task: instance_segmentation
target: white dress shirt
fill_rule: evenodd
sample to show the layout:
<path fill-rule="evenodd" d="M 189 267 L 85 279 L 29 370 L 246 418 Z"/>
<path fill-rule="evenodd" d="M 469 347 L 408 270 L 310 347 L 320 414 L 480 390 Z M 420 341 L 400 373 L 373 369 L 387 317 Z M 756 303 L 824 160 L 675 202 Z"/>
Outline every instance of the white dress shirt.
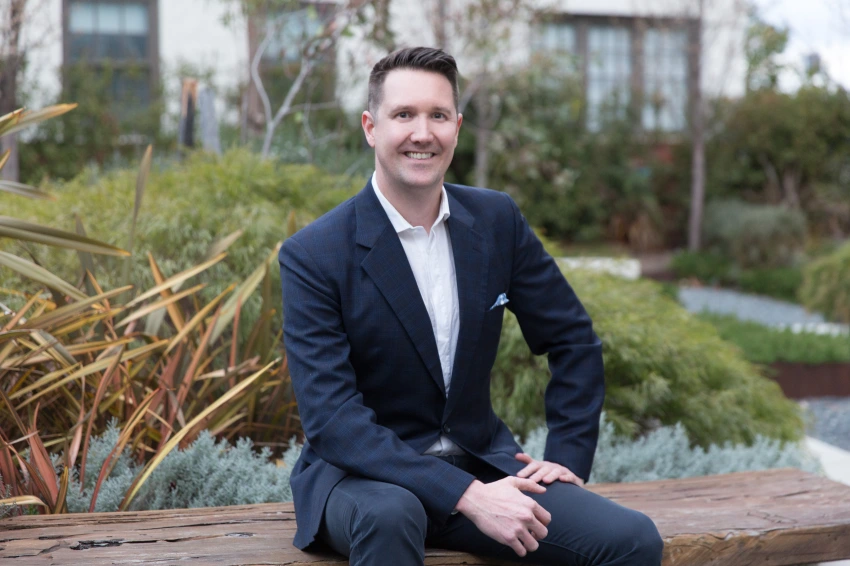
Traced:
<path fill-rule="evenodd" d="M 439 355 L 446 394 L 448 395 L 451 383 L 453 362 L 456 350 L 459 328 L 459 306 L 455 267 L 450 238 L 446 223 L 450 213 L 446 190 L 442 188 L 440 207 L 437 218 L 429 232 L 422 226 L 412 226 L 383 195 L 378 187 L 376 175 L 372 175 L 372 185 L 380 203 L 397 233 L 411 268 L 421 296 L 429 316 Z M 442 437 L 424 453 L 432 455 L 464 454 L 463 450 L 446 437 Z"/>

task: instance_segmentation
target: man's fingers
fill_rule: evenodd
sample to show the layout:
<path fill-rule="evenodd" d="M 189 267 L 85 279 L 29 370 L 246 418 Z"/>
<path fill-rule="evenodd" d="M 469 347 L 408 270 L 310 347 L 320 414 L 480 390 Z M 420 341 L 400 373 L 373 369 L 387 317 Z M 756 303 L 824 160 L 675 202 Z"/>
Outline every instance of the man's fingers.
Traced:
<path fill-rule="evenodd" d="M 572 483 L 580 487 L 584 487 L 584 481 L 580 478 L 574 474 L 570 472 L 571 473 L 561 475 L 558 479 L 563 482 Z"/>
<path fill-rule="evenodd" d="M 527 554 L 527 550 L 522 543 L 519 538 L 515 538 L 508 542 L 511 547 L 518 556 L 523 557 Z"/>
<path fill-rule="evenodd" d="M 540 467 L 539 463 L 534 462 L 534 463 L 529 464 L 524 468 L 517 473 L 517 477 L 524 478 L 530 475 L 536 471 Z"/>
<path fill-rule="evenodd" d="M 525 548 L 530 552 L 536 551 L 539 547 L 539 543 L 532 534 L 528 530 L 524 530 L 520 535 L 519 538 L 522 545 Z"/>
<path fill-rule="evenodd" d="M 560 478 L 563 478 L 571 474 L 563 474 L 561 469 L 555 469 L 550 471 L 543 477 L 541 481 L 546 484 L 550 484 Z"/>
<path fill-rule="evenodd" d="M 532 509 L 534 515 L 537 521 L 545 528 L 551 521 L 551 514 L 543 507 L 536 503 Z M 545 533 L 541 538 L 545 538 Z"/>
<path fill-rule="evenodd" d="M 529 479 L 517 478 L 511 478 L 514 486 L 515 487 L 520 490 L 535 493 L 545 493 L 546 488 L 533 481 Z"/>
<path fill-rule="evenodd" d="M 520 452 L 515 455 L 515 458 L 520 461 L 524 463 L 528 464 L 534 461 L 535 460 L 528 455 L 528 454 Z"/>

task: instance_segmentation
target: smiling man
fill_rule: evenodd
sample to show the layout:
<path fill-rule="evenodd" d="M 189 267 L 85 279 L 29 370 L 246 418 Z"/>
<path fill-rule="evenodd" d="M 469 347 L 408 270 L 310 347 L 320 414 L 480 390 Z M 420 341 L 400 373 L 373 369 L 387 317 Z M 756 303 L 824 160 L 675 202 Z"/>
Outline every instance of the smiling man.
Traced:
<path fill-rule="evenodd" d="M 423 565 L 425 544 L 533 564 L 635 566 L 660 564 L 663 544 L 653 523 L 646 517 L 583 489 L 593 461 L 604 391 L 601 344 L 582 305 L 513 202 L 505 193 L 444 183 L 463 119 L 458 112 L 457 68 L 453 58 L 438 49 L 415 48 L 396 51 L 376 64 L 370 76 L 368 109 L 361 117 L 367 142 L 375 149 L 375 174 L 360 193 L 286 240 L 280 254 L 287 356 L 306 441 L 291 477 L 298 526 L 295 545 L 306 549 L 318 538 L 349 558 L 352 565 Z M 522 453 L 505 424 L 494 414 L 490 401 L 489 374 L 495 359 L 505 307 L 513 311 L 534 354 L 547 354 L 552 375 L 544 399 L 549 430 L 544 460 L 537 461 Z"/>

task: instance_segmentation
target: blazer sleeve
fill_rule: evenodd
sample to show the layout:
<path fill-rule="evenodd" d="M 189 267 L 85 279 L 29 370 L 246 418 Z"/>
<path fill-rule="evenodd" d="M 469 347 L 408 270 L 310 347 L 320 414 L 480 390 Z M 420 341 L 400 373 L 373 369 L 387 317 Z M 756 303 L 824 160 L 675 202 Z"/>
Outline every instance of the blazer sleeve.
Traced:
<path fill-rule="evenodd" d="M 290 237 L 281 249 L 280 260 L 284 311 L 284 338 L 291 378 L 305 435 L 311 446 L 321 459 L 351 474 L 394 484 L 407 489 L 419 498 L 426 510 L 435 520 L 443 522 L 449 517 L 461 496 L 474 479 L 472 475 L 435 457 L 421 455 L 401 440 L 395 432 L 378 424 L 373 410 L 364 405 L 362 394 L 357 390 L 357 377 L 349 358 L 350 346 L 342 320 L 339 294 L 327 276 L 299 242 Z"/>
<path fill-rule="evenodd" d="M 516 316 L 525 339 L 535 356 L 547 353 L 551 377 L 545 392 L 545 411 L 548 430 L 544 459 L 564 465 L 587 482 L 590 473 L 599 433 L 599 421 L 604 398 L 604 374 L 601 342 L 593 331 L 591 319 L 551 256 L 547 253 L 513 200 L 506 194 L 513 214 L 514 244 L 508 307 Z"/>

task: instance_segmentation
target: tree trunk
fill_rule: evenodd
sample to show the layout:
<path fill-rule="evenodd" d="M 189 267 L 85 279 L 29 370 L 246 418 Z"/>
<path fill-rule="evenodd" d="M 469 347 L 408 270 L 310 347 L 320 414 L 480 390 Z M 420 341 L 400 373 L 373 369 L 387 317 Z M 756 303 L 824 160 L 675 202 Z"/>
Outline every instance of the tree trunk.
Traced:
<path fill-rule="evenodd" d="M 0 52 L 5 52 L 5 56 L 0 61 L 0 116 L 7 114 L 17 109 L 17 82 L 21 65 L 20 44 L 22 19 L 26 0 L 12 0 L 8 7 L 8 29 L 3 30 L 3 45 Z M 19 166 L 17 136 L 13 134 L 0 138 L 0 155 L 11 149 L 9 160 L 0 172 L 0 178 L 12 181 L 19 181 Z"/>
<path fill-rule="evenodd" d="M 435 41 L 439 49 L 448 50 L 447 39 L 448 36 L 446 27 L 447 25 L 447 4 L 448 0 L 436 0 L 436 4 Z"/>
<path fill-rule="evenodd" d="M 702 31 L 704 12 L 704 0 L 698 0 L 698 20 L 696 26 L 694 69 L 692 75 L 692 79 L 695 83 L 693 90 L 692 109 L 692 129 L 693 143 L 691 200 L 688 239 L 688 247 L 690 251 L 698 251 L 701 247 L 701 234 L 705 193 L 705 168 L 704 121 L 702 104 L 701 77 L 702 42 Z"/>
<path fill-rule="evenodd" d="M 475 160 L 474 164 L 475 186 L 482 187 L 487 187 L 488 183 L 489 161 L 489 142 L 491 131 L 493 110 L 489 102 L 489 84 L 485 75 L 474 95 L 476 103 L 477 123 L 475 127 Z"/>

